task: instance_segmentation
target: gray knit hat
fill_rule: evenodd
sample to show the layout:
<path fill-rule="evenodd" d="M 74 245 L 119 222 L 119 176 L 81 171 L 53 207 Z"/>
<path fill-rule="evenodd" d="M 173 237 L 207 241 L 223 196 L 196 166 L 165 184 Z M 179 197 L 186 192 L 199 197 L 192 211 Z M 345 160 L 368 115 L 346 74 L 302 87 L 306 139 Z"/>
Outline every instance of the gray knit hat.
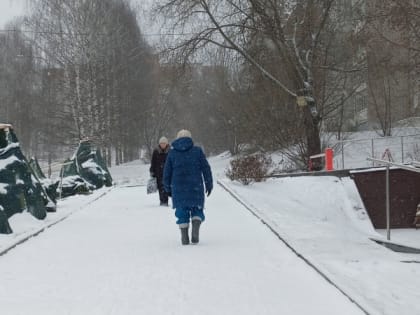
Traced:
<path fill-rule="evenodd" d="M 163 138 L 162 136 L 159 140 L 159 144 L 169 144 L 169 142 L 167 138 L 163 136 Z"/>
<path fill-rule="evenodd" d="M 192 138 L 191 132 L 187 130 L 183 129 L 181 130 L 177 133 L 177 139 L 185 137 Z"/>

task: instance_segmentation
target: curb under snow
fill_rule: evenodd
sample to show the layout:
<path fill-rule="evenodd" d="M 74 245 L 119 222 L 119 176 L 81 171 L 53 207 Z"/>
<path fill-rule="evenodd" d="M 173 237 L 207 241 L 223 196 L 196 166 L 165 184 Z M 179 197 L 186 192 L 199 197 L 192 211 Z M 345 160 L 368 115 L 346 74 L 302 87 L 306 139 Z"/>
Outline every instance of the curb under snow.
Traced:
<path fill-rule="evenodd" d="M 26 233 L 25 232 L 13 242 L 0 251 L 0 257 L 6 254 L 13 249 L 19 245 L 24 243 L 30 239 L 37 236 L 52 227 L 68 218 L 72 215 L 76 213 L 85 208 L 91 204 L 109 193 L 114 187 L 114 186 L 108 189 L 85 204 L 81 205 L 79 208 L 72 211 L 41 227 Z"/>
<path fill-rule="evenodd" d="M 369 311 L 358 302 L 336 283 L 332 279 L 332 277 L 328 276 L 327 273 L 319 268 L 312 262 L 291 245 L 285 238 L 281 236 L 277 230 L 269 223 L 261 217 L 258 213 L 259 211 L 253 206 L 244 201 L 240 196 L 229 187 L 221 181 L 217 179 L 217 183 L 226 191 L 236 200 L 241 204 L 253 215 L 257 218 L 280 240 L 292 251 L 308 265 L 316 271 L 317 273 L 338 290 L 353 303 L 365 314 L 370 315 L 377 313 L 373 310 Z"/>

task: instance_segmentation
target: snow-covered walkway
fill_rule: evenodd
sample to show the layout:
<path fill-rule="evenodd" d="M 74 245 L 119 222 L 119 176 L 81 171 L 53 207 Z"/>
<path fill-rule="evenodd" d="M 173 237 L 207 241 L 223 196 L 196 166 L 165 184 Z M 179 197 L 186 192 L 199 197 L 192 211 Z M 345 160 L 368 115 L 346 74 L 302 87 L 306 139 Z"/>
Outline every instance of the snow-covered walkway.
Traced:
<path fill-rule="evenodd" d="M 363 314 L 360 310 L 343 295 L 294 254 L 273 234 L 220 187 L 216 187 L 207 204 L 207 221 L 202 225 L 200 245 L 181 246 L 172 209 L 157 206 L 157 195 L 147 196 L 144 187 L 114 188 L 105 196 L 36 237 L 19 246 L 0 258 L 0 308 L 2 314 L 60 315 L 79 314 L 231 314 L 321 314 Z"/>

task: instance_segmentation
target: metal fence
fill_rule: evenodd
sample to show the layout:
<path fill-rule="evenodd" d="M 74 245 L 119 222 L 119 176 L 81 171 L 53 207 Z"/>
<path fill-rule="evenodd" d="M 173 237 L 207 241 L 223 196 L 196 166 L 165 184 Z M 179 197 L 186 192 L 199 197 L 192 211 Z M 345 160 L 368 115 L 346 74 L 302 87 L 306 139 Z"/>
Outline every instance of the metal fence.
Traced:
<path fill-rule="evenodd" d="M 386 160 L 398 163 L 409 163 L 412 161 L 420 160 L 420 134 L 415 134 L 411 135 L 407 135 L 386 137 L 379 137 L 360 139 L 352 139 L 339 141 L 335 141 L 332 145 L 334 152 L 334 168 L 339 169 L 358 168 L 362 167 L 377 166 L 376 161 L 368 161 L 367 158 Z"/>

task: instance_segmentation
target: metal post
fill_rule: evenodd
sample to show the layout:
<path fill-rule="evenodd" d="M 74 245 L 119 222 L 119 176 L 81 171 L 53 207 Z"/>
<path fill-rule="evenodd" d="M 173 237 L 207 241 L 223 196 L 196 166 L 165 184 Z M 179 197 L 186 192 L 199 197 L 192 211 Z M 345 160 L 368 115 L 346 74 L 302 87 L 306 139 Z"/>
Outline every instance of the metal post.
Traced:
<path fill-rule="evenodd" d="M 326 148 L 325 151 L 325 169 L 328 171 L 332 171 L 334 168 L 333 153 L 333 149 L 331 148 Z"/>
<path fill-rule="evenodd" d="M 344 141 L 342 141 L 341 143 L 341 147 L 342 163 L 342 169 L 345 169 L 344 158 Z"/>
<path fill-rule="evenodd" d="M 401 162 L 404 163 L 404 145 L 403 136 L 401 136 L 401 153 L 402 157 Z"/>
<path fill-rule="evenodd" d="M 372 137 L 371 142 L 371 156 L 373 158 L 371 159 L 375 158 L 374 153 L 374 140 Z M 375 166 L 375 162 L 372 160 L 372 166 Z"/>
<path fill-rule="evenodd" d="M 390 167 L 388 163 L 386 166 L 386 217 L 387 235 L 387 240 L 390 240 L 390 198 L 389 193 L 390 195 L 389 182 L 389 169 Z"/>
<path fill-rule="evenodd" d="M 64 167 L 67 165 L 69 165 L 73 163 L 74 162 L 70 161 L 66 163 L 57 164 L 60 165 L 61 165 L 60 177 L 59 190 L 59 199 L 63 198 L 62 197 L 62 189 L 64 173 Z"/>

